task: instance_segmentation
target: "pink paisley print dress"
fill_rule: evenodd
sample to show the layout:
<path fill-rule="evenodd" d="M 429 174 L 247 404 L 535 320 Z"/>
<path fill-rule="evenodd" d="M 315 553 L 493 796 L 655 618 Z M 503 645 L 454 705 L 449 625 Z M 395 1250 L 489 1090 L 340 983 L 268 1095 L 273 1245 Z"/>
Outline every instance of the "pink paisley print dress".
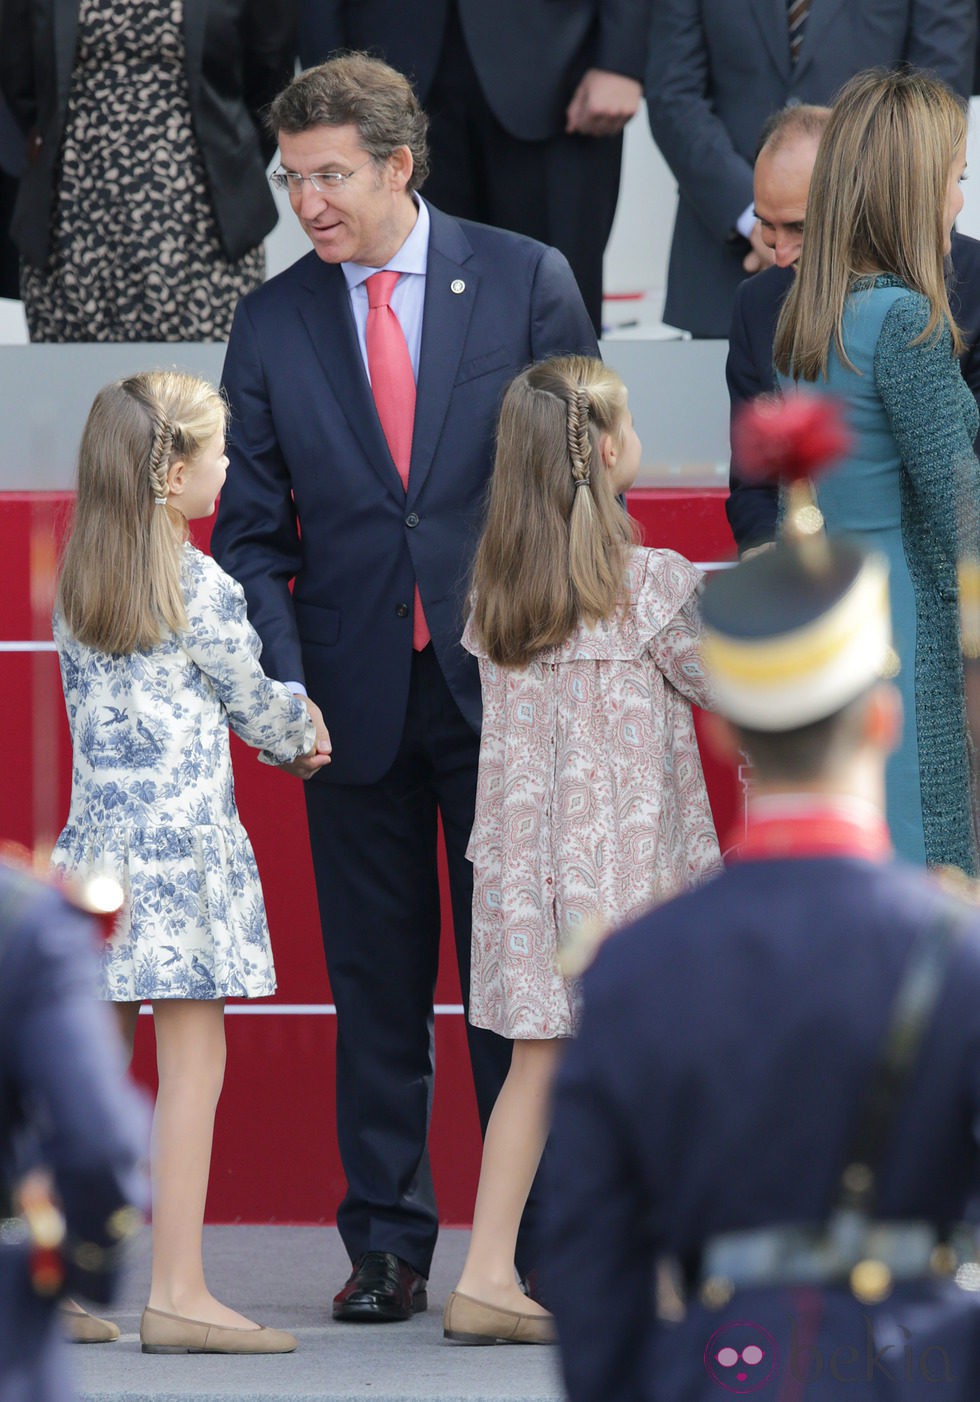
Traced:
<path fill-rule="evenodd" d="M 706 684 L 697 646 L 699 570 L 673 551 L 635 548 L 629 557 L 630 608 L 592 628 L 580 626 L 562 647 L 540 655 L 524 668 L 500 668 L 482 654 L 469 623 L 462 644 L 479 658 L 484 708 L 475 821 L 468 850 L 474 869 L 470 1022 L 518 1040 L 571 1036 L 576 1026 L 576 984 L 559 973 L 555 959 L 564 935 L 582 922 L 623 923 L 655 902 L 696 884 L 721 867 L 690 706 L 707 704 Z"/>

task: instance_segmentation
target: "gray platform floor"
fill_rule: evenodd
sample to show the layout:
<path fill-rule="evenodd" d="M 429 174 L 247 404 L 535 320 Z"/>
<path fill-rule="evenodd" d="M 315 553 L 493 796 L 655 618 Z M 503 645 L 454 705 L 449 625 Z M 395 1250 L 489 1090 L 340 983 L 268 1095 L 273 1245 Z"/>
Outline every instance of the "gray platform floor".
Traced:
<path fill-rule="evenodd" d="M 468 1235 L 464 1230 L 442 1230 L 429 1282 L 429 1311 L 408 1322 L 373 1326 L 338 1324 L 331 1319 L 331 1299 L 350 1269 L 336 1229 L 323 1227 L 225 1226 L 206 1228 L 205 1259 L 209 1284 L 217 1296 L 262 1323 L 288 1329 L 300 1339 L 297 1352 L 287 1356 L 142 1355 L 138 1337 L 139 1316 L 148 1296 L 148 1238 L 130 1269 L 119 1303 L 105 1313 L 120 1325 L 123 1338 L 109 1345 L 73 1346 L 70 1352 L 80 1396 L 87 1402 L 227 1401 L 344 1402 L 367 1398 L 384 1402 L 562 1402 L 556 1348 L 548 1346 L 464 1347 L 442 1339 L 441 1310 L 461 1268 Z"/>

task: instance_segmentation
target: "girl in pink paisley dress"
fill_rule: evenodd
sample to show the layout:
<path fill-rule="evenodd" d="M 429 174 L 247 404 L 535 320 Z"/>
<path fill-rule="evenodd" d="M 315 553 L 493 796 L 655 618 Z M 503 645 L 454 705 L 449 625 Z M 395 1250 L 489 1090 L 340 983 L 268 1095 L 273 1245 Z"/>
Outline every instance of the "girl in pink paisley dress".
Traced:
<path fill-rule="evenodd" d="M 634 482 L 642 453 L 619 377 L 598 360 L 569 355 L 536 364 L 513 380 L 503 402 L 487 517 L 473 571 L 473 609 L 462 642 L 479 659 L 484 707 L 476 813 L 469 850 L 474 869 L 470 1021 L 514 1040 L 513 1061 L 487 1130 L 470 1247 L 457 1289 L 446 1306 L 444 1333 L 459 1342 L 550 1341 L 555 1336 L 549 1312 L 520 1290 L 513 1262 L 518 1225 L 546 1139 L 549 1095 L 563 1040 L 576 1030 L 576 985 L 561 972 L 561 946 L 583 926 L 620 924 L 721 868 L 707 797 L 690 706 L 709 701 L 698 651 L 698 570 L 674 551 L 638 548 L 634 528 L 618 498 Z"/>

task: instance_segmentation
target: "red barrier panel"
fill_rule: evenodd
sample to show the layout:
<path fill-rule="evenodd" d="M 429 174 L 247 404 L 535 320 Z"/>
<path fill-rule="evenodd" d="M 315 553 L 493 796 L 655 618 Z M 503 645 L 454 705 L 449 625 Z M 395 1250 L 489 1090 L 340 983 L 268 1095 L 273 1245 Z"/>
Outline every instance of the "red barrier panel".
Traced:
<path fill-rule="evenodd" d="M 334 1132 L 334 1021 L 324 965 L 300 782 L 259 764 L 253 752 L 233 738 L 236 791 L 242 819 L 251 836 L 263 882 L 278 973 L 277 997 L 232 1010 L 227 1018 L 228 1070 L 217 1122 L 208 1215 L 211 1222 L 331 1222 L 344 1187 Z M 0 493 L 0 629 L 4 724 L 0 729 L 0 761 L 5 778 L 0 795 L 0 838 L 30 847 L 57 834 L 68 811 L 71 759 L 56 658 L 52 652 L 10 650 L 11 643 L 50 642 L 50 607 L 55 551 L 70 513 L 71 494 Z M 479 1165 L 479 1134 L 469 1074 L 462 1016 L 448 1011 L 436 1016 L 436 1091 L 430 1149 L 441 1218 L 446 1223 L 469 1223 Z M 731 557 L 732 547 L 723 513 L 724 492 L 650 489 L 630 494 L 630 509 L 643 524 L 646 543 L 675 548 L 693 560 L 720 561 Z M 735 776 L 705 759 L 715 821 L 726 831 L 738 808 Z M 438 980 L 437 1004 L 455 1006 L 461 1002 L 450 937 L 445 939 Z M 154 1084 L 151 1019 L 141 1018 L 134 1069 L 140 1080 Z M 198 522 L 194 540 L 206 549 L 209 525 Z M 450 921 L 444 886 L 444 930 Z"/>

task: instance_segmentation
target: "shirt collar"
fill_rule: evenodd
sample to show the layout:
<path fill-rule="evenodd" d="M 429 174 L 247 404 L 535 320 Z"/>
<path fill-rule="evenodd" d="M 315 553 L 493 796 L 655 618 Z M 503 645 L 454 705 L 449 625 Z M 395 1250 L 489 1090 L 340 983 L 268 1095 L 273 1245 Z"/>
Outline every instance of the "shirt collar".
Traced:
<path fill-rule="evenodd" d="M 400 247 L 386 263 L 384 269 L 411 274 L 426 275 L 430 222 L 429 212 L 424 200 L 416 194 L 413 198 L 418 209 L 418 216 L 412 229 Z M 349 292 L 362 284 L 373 274 L 383 269 L 359 264 L 355 262 L 345 262 L 341 264 Z"/>

